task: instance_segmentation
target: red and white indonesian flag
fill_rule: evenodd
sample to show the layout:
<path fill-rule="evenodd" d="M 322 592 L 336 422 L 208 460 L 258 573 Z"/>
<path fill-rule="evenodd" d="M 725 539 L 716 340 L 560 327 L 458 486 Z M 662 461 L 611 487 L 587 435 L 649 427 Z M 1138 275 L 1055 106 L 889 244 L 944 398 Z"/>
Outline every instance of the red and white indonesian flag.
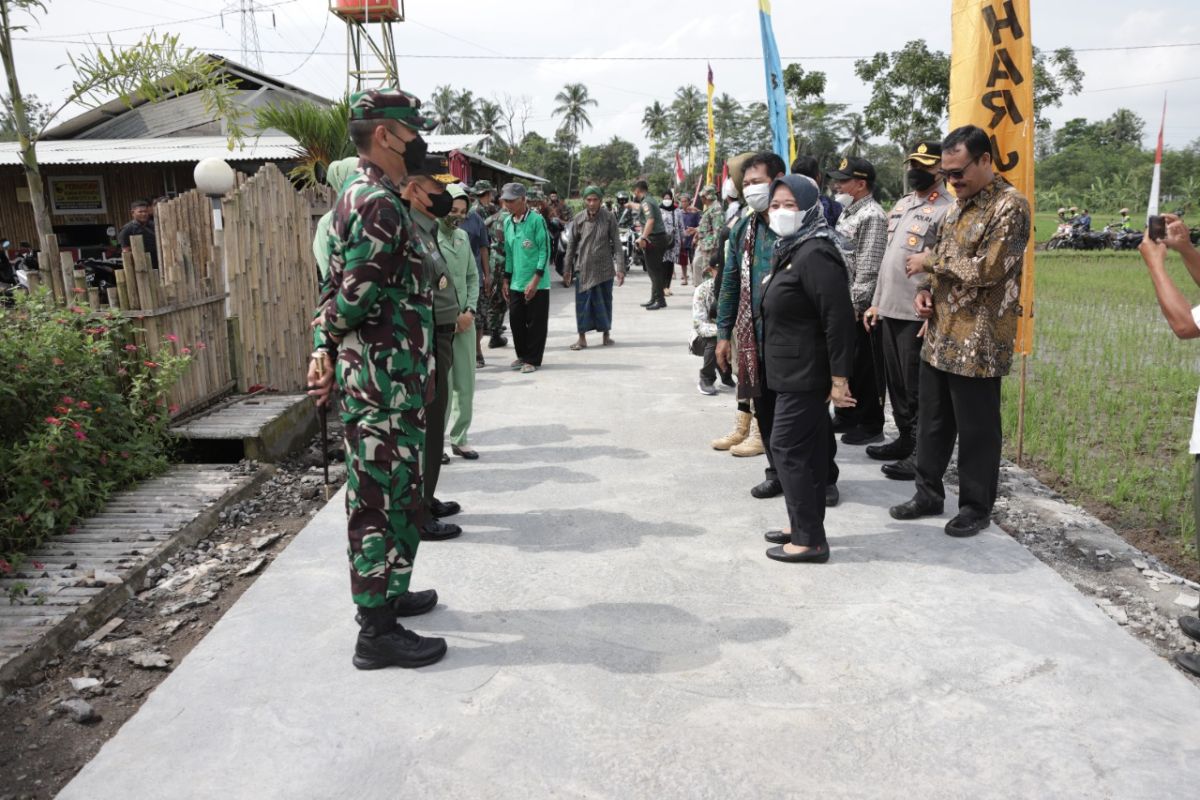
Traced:
<path fill-rule="evenodd" d="M 1161 180 L 1161 168 L 1163 155 L 1165 119 L 1167 103 L 1166 95 L 1164 93 L 1164 103 L 1162 119 L 1158 136 L 1155 160 L 1147 212 L 1147 225 L 1150 217 L 1159 215 L 1159 207 Z"/>
<path fill-rule="evenodd" d="M 679 151 L 677 151 L 675 158 L 675 174 L 677 185 L 683 185 L 686 179 L 686 173 L 684 169 Z"/>

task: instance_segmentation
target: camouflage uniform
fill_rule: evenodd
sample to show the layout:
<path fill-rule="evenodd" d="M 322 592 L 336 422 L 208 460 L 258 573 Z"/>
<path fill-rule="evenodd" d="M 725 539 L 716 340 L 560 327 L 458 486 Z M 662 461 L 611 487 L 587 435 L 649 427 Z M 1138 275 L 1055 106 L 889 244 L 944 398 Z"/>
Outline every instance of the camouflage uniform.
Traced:
<path fill-rule="evenodd" d="M 504 322 L 507 306 L 503 291 L 503 277 L 505 271 L 504 226 L 508 213 L 497 206 L 493 213 L 485 218 L 491 240 L 489 260 L 491 275 L 490 291 L 484 299 L 480 301 L 484 317 L 485 331 L 493 338 L 500 337 L 504 329 Z"/>
<path fill-rule="evenodd" d="M 432 296 L 423 265 L 424 247 L 412 233 L 411 221 L 394 184 L 377 165 L 360 158 L 357 170 L 338 200 L 330 230 L 330 273 L 315 316 L 314 345 L 336 355 L 335 377 L 339 392 L 339 411 L 345 430 L 348 528 L 351 589 L 354 602 L 362 607 L 378 607 L 408 591 L 423 515 L 421 455 L 425 429 L 425 395 L 434 360 L 431 352 Z M 351 119 L 392 118 L 413 126 L 411 99 L 394 89 L 356 95 L 352 100 Z"/>

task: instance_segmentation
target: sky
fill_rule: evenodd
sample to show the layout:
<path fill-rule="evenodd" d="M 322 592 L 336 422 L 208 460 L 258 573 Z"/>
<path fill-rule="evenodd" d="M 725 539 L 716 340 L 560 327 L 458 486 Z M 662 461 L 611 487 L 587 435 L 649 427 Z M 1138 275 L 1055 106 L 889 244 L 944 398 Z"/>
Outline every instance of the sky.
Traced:
<path fill-rule="evenodd" d="M 534 110 L 527 126 L 550 137 L 556 127 L 554 95 L 568 82 L 583 82 L 599 105 L 590 111 L 593 128 L 582 133 L 584 144 L 597 144 L 617 135 L 647 147 L 640 123 L 644 108 L 656 99 L 667 103 L 681 84 L 705 85 L 706 59 L 711 59 L 717 93 L 727 92 L 744 103 L 765 100 L 757 0 L 507 0 L 406 0 L 406 21 L 394 26 L 401 87 L 425 99 L 442 83 L 486 97 L 529 96 Z M 1033 43 L 1043 49 L 1073 46 L 1085 75 L 1084 90 L 1048 115 L 1056 126 L 1071 118 L 1103 119 L 1119 106 L 1132 109 L 1147 121 L 1147 147 L 1153 144 L 1166 90 L 1169 104 L 1165 134 L 1167 147 L 1182 147 L 1200 137 L 1200 20 L 1195 0 L 1161 0 L 1150 5 L 1113 0 L 1032 0 Z M 46 0 L 47 13 L 36 15 L 14 45 L 23 93 L 61 102 L 72 82 L 68 54 L 86 52 L 90 42 L 132 44 L 150 30 L 180 34 L 183 43 L 242 62 L 242 15 L 236 10 L 251 0 Z M 924 37 L 933 49 L 950 50 L 950 0 L 916 3 L 864 0 L 844 4 L 849 16 L 838 13 L 839 5 L 807 0 L 773 0 L 774 29 L 784 65 L 795 62 L 828 75 L 826 99 L 860 110 L 869 98 L 869 88 L 853 75 L 854 58 L 899 49 L 908 41 Z M 318 94 L 335 98 L 347 90 L 346 30 L 328 11 L 329 0 L 257 0 L 256 22 L 263 71 Z M 666 56 L 676 60 L 626 60 Z"/>

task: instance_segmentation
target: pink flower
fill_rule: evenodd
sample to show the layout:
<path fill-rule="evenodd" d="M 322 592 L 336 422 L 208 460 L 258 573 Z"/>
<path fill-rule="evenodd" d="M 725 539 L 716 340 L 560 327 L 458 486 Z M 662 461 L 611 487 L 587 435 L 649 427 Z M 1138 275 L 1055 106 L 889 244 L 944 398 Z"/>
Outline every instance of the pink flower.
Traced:
<path fill-rule="evenodd" d="M 52 416 L 45 418 L 45 422 L 50 425 L 57 426 L 61 425 L 61 420 L 55 417 Z"/>
<path fill-rule="evenodd" d="M 86 293 L 86 290 L 78 287 L 73 287 L 72 290 L 73 293 L 82 295 Z"/>
<path fill-rule="evenodd" d="M 189 355 L 193 352 L 192 351 L 191 349 L 185 346 L 181 348 L 181 354 L 185 355 Z"/>
<path fill-rule="evenodd" d="M 175 343 L 179 341 L 177 335 L 173 334 L 167 334 L 165 338 L 168 341 Z"/>
<path fill-rule="evenodd" d="M 202 342 L 196 342 L 195 347 L 195 349 L 200 350 L 205 350 L 207 346 L 206 345 L 205 343 L 201 341 Z"/>
<path fill-rule="evenodd" d="M 80 409 L 87 410 L 91 408 L 90 402 L 86 401 L 79 401 L 77 404 Z"/>
<path fill-rule="evenodd" d="M 171 404 L 168 409 L 169 413 L 173 415 L 179 411 L 180 407 L 178 404 Z"/>
<path fill-rule="evenodd" d="M 122 348 L 128 352 L 135 352 L 138 350 L 138 346 L 134 344 L 127 344 Z"/>
<path fill-rule="evenodd" d="M 75 402 L 73 398 L 69 396 L 64 396 L 60 399 L 60 403 L 66 406 L 70 406 Z"/>
<path fill-rule="evenodd" d="M 70 306 L 70 312 L 75 314 L 80 315 L 87 313 L 87 310 L 79 306 Z"/>
<path fill-rule="evenodd" d="M 144 366 L 151 369 L 156 368 L 160 365 L 156 362 L 150 361 L 144 361 Z"/>
<path fill-rule="evenodd" d="M 76 430 L 74 434 L 75 438 L 80 441 L 84 441 L 88 439 L 86 435 L 82 430 Z"/>

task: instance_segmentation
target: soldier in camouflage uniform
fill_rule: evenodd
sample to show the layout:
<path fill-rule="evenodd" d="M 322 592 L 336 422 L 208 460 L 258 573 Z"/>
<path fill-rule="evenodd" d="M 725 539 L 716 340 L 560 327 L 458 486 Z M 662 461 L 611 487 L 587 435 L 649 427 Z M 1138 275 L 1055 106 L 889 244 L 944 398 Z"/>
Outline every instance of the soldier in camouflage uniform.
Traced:
<path fill-rule="evenodd" d="M 421 454 L 426 420 L 424 408 L 434 362 L 430 348 L 432 321 L 431 289 L 423 264 L 424 249 L 415 236 L 397 184 L 424 165 L 426 147 L 419 133 L 437 125 L 420 114 L 420 101 L 393 88 L 354 94 L 350 107 L 350 132 L 361 160 L 338 200 L 330 230 L 330 273 L 313 323 L 315 350 L 309 372 L 310 393 L 319 404 L 327 403 L 334 379 L 340 391 L 339 412 L 345 428 L 347 479 L 346 494 L 351 590 L 361 626 L 353 662 L 359 669 L 424 666 L 440 660 L 447 649 L 444 639 L 421 637 L 399 626 L 396 618 L 426 613 L 437 604 L 436 591 L 410 592 L 409 587 L 423 516 Z"/>
<path fill-rule="evenodd" d="M 505 347 L 509 342 L 503 335 L 507 304 L 503 292 L 503 277 L 505 273 L 504 224 L 507 213 L 497 204 L 493 202 L 494 188 L 490 182 L 480 181 L 475 184 L 474 190 L 478 198 L 476 210 L 484 217 L 491 241 L 489 258 L 490 280 L 485 283 L 480 302 L 485 328 L 490 337 L 488 347 L 493 349 Z"/>

